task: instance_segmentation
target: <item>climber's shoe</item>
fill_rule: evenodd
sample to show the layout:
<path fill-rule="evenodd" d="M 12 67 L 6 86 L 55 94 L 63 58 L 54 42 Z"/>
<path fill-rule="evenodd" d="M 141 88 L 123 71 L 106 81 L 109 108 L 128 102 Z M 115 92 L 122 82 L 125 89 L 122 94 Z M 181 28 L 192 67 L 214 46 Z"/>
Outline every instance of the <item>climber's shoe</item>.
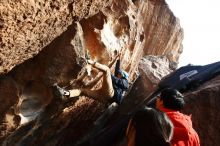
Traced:
<path fill-rule="evenodd" d="M 69 97 L 70 96 L 70 92 L 60 87 L 56 84 L 53 85 L 53 86 L 55 90 L 55 94 L 60 97 L 63 99 L 61 100 L 66 100 L 68 96 Z"/>

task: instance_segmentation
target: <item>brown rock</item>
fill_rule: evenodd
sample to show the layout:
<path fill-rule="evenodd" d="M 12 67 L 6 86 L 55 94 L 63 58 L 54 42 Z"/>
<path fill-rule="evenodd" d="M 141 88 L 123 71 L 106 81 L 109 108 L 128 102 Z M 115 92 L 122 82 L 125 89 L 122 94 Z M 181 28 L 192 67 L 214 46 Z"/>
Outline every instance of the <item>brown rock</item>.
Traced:
<path fill-rule="evenodd" d="M 9 72 L 12 68 L 37 54 L 47 45 L 54 39 L 65 31 L 70 24 L 74 22 L 83 18 L 86 18 L 95 14 L 100 10 L 110 5 L 112 3 L 109 0 L 103 1 L 98 0 L 94 2 L 82 0 L 78 1 L 72 1 L 74 0 L 67 1 L 63 0 L 59 1 L 55 1 L 51 0 L 47 1 L 37 1 L 31 0 L 15 1 L 11 0 L 7 1 L 3 0 L 0 4 L 0 21 L 1 19 L 0 28 L 0 44 L 1 48 L 0 57 L 4 60 L 0 68 L 0 74 Z"/>
<path fill-rule="evenodd" d="M 157 89 L 157 85 L 163 77 L 167 75 L 172 71 L 169 66 L 169 60 L 164 56 L 157 57 L 155 56 L 144 56 L 146 57 L 142 58 L 139 64 L 139 70 L 140 74 L 132 86 L 132 88 L 129 94 L 124 101 L 126 103 L 121 108 L 121 112 L 125 113 L 133 111 L 135 108 L 141 104 L 146 103 L 147 100 L 152 93 Z"/>
<path fill-rule="evenodd" d="M 175 17 L 171 10 L 170 10 L 164 0 L 148 0 L 144 2 L 139 1 L 135 1 L 135 3 L 138 8 L 136 11 L 138 11 L 138 14 L 133 11 L 131 11 L 135 9 L 130 9 L 128 10 L 131 26 L 130 24 L 131 32 L 130 31 L 131 42 L 130 42 L 132 45 L 132 40 L 138 39 L 140 41 L 138 42 L 143 42 L 144 51 L 144 55 L 161 55 L 165 56 L 171 61 L 178 63 L 178 60 L 183 48 L 182 46 L 183 34 L 183 30 L 180 26 L 179 19 Z M 134 44 L 134 48 L 138 48 L 136 47 L 140 44 Z"/>
<path fill-rule="evenodd" d="M 184 112 L 192 115 L 193 126 L 194 128 L 197 132 L 200 138 L 201 146 L 211 146 L 211 145 L 215 146 L 219 145 L 220 141 L 219 137 L 220 135 L 220 127 L 219 129 L 220 117 L 219 110 L 220 104 L 220 100 L 219 96 L 220 92 L 220 76 L 217 76 L 217 77 L 207 82 L 196 90 L 192 92 L 186 93 L 185 98 L 187 103 L 185 107 Z"/>
<path fill-rule="evenodd" d="M 164 0 L 156 1 L 149 0 L 143 1 L 114 0 L 110 1 L 106 0 L 86 1 L 87 0 L 69 1 L 35 1 L 31 0 L 15 1 L 3 1 L 0 4 L 0 74 L 9 76 L 18 87 L 14 90 L 14 86 L 7 87 L 7 90 L 0 90 L 0 95 L 7 95 L 0 99 L 5 101 L 11 100 L 1 107 L 2 114 L 0 115 L 0 119 L 4 119 L 8 115 L 12 115 L 9 108 L 18 103 L 17 91 L 22 94 L 25 85 L 30 81 L 39 82 L 45 85 L 48 91 L 54 83 L 58 83 L 60 86 L 70 88 L 69 84 L 71 80 L 76 79 L 83 67 L 83 58 L 89 57 L 94 60 L 107 64 L 113 59 L 115 50 L 121 51 L 121 67 L 129 73 L 129 79 L 132 84 L 136 77 L 139 63 L 143 55 L 161 55 L 165 56 L 171 61 L 178 62 L 178 58 L 181 51 L 181 44 L 183 33 L 178 21 L 169 9 Z M 69 103 L 63 103 L 58 99 L 53 98 L 43 113 L 37 120 L 22 126 L 9 136 L 7 128 L 2 130 L 5 145 L 64 145 L 73 144 L 92 129 L 93 123 L 104 110 L 104 105 L 86 97 L 82 97 L 75 99 Z M 140 99 L 149 94 L 154 88 L 157 81 L 164 74 L 159 72 L 160 64 L 155 61 L 148 67 L 142 68 L 146 75 L 142 76 L 145 80 L 140 80 L 139 84 L 135 84 L 143 93 L 140 97 Z M 157 69 L 158 74 L 149 74 L 147 68 Z M 5 81 L 5 77 L 0 79 L 3 84 L 2 88 L 12 81 Z M 12 127 L 16 127 L 19 120 L 16 116 Z M 6 120 L 1 120 L 0 126 L 4 124 Z M 6 92 L 12 90 L 17 92 L 10 93 Z M 151 75 L 157 76 L 152 80 Z M 16 94 L 15 100 L 11 101 L 12 100 Z M 77 85 L 72 85 L 73 89 Z"/>
<path fill-rule="evenodd" d="M 169 60 L 164 56 L 157 56 L 159 57 L 153 56 L 145 56 L 141 61 L 139 65 L 139 70 L 141 70 L 148 79 L 149 77 L 149 81 L 151 81 L 151 85 L 155 87 L 159 83 L 161 79 L 170 73 L 171 73 L 170 64 Z M 153 89 L 152 91 L 156 88 L 151 88 Z"/>
<path fill-rule="evenodd" d="M 18 104 L 18 88 L 15 82 L 9 77 L 5 77 L 0 79 L 0 101 L 1 105 L 0 110 L 0 132 L 0 142 L 8 135 L 17 127 L 20 121 L 18 121 L 16 120 L 17 116 L 14 114 L 13 107 L 17 102 Z"/>

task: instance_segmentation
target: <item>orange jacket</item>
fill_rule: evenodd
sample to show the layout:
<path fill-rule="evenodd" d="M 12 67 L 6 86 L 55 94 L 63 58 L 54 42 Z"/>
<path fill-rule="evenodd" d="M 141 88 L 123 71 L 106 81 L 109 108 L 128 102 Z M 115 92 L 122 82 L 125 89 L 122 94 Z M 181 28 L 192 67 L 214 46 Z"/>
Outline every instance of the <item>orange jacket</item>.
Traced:
<path fill-rule="evenodd" d="M 172 144 L 172 146 L 200 146 L 200 143 L 198 135 L 194 129 L 193 129 L 192 125 L 191 116 L 186 116 L 188 115 L 183 114 L 178 111 L 171 110 L 166 108 L 160 108 L 161 111 L 165 112 L 170 119 L 173 123 L 174 127 L 174 132 L 173 137 L 171 142 Z"/>

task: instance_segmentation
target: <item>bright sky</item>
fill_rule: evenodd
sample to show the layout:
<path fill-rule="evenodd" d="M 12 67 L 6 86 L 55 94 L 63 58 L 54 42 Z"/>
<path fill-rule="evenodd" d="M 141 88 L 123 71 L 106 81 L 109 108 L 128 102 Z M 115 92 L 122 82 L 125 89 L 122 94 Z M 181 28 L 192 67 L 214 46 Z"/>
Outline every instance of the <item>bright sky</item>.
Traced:
<path fill-rule="evenodd" d="M 179 62 L 179 67 L 190 63 L 196 65 L 203 65 L 215 62 L 220 60 L 220 0 L 166 0 L 171 9 L 174 13 L 174 15 L 180 19 L 180 23 L 183 29 L 184 29 L 183 52 L 181 55 Z"/>

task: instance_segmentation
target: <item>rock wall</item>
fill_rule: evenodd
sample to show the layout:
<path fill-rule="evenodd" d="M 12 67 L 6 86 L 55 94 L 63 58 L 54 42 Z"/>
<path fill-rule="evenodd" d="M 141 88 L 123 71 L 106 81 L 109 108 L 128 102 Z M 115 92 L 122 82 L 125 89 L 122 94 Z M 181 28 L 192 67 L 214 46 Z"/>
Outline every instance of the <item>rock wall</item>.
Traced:
<path fill-rule="evenodd" d="M 160 81 L 163 77 L 167 75 L 173 71 L 170 67 L 173 64 L 169 62 L 169 60 L 164 56 L 146 56 L 142 58 L 139 64 L 139 75 L 138 77 L 132 86 L 131 90 L 124 101 L 125 102 L 121 107 L 121 108 L 120 112 L 125 113 L 126 113 L 130 112 L 134 110 L 134 107 L 136 107 L 141 104 L 146 103 L 146 102 L 151 94 L 156 90 L 157 90 L 157 86 Z"/>
<path fill-rule="evenodd" d="M 142 2 L 136 1 L 136 6 L 138 6 L 139 11 L 138 15 L 133 17 L 133 18 L 137 17 L 137 18 L 134 24 L 137 28 L 138 29 L 135 29 L 133 33 L 140 33 L 140 37 L 138 38 L 140 41 L 144 41 L 144 54 L 147 55 L 162 55 L 166 56 L 169 60 L 175 64 L 179 63 L 178 62 L 179 57 L 183 50 L 182 42 L 183 38 L 183 31 L 179 24 L 179 19 L 174 16 L 170 9 L 167 9 L 167 4 L 162 0 L 149 0 L 144 4 L 140 3 Z M 141 27 L 137 27 L 140 25 L 141 23 Z M 135 36 L 134 39 L 138 39 Z"/>
<path fill-rule="evenodd" d="M 115 1 L 83 1 L 85 0 L 77 1 L 54 1 L 50 0 L 46 2 L 38 0 L 36 1 L 32 0 L 14 1 L 6 1 L 2 0 L 0 4 L 0 48 L 1 46 L 0 55 L 0 73 L 4 74 L 10 71 L 14 67 L 31 58 L 38 54 L 39 52 L 53 40 L 67 30 L 67 27 L 72 24 L 83 19 L 91 17 L 101 11 L 105 14 L 100 17 L 101 21 L 106 20 L 110 26 L 113 33 L 118 38 L 124 34 L 129 35 L 123 40 L 129 39 L 129 46 L 130 50 L 138 48 L 138 50 L 141 44 L 146 55 L 165 55 L 172 61 L 177 62 L 182 50 L 181 44 L 183 37 L 183 31 L 179 24 L 179 20 L 175 17 L 163 0 L 150 1 L 152 0 L 144 1 L 136 1 L 124 0 L 119 2 Z M 87 26 L 93 29 L 96 27 L 103 27 L 102 25 L 98 25 L 95 20 L 93 26 Z M 90 19 L 86 21 L 92 23 Z M 87 22 L 81 23 L 85 25 Z M 90 46 L 92 44 L 86 44 Z"/>
<path fill-rule="evenodd" d="M 5 104 L 0 109 L 0 124 L 3 128 L 0 137 L 0 144 L 5 140 L 4 145 L 15 145 L 15 143 L 22 145 L 65 145 L 76 142 L 81 136 L 86 134 L 91 128 L 93 122 L 103 111 L 106 106 L 86 97 L 82 97 L 74 99 L 67 103 L 63 103 L 54 96 L 50 103 L 44 104 L 44 111 L 40 118 L 32 122 L 22 126 L 12 134 L 11 133 L 19 124 L 20 120 L 13 110 L 22 97 L 20 97 L 28 83 L 33 82 L 46 86 L 47 90 L 52 90 L 51 87 L 55 82 L 62 87 L 71 88 L 70 81 L 74 81 L 82 71 L 85 61 L 85 57 L 108 65 L 114 58 L 114 54 L 115 50 L 121 53 L 121 67 L 129 73 L 129 79 L 132 85 L 138 73 L 138 65 L 143 55 L 161 55 L 166 57 L 171 62 L 177 63 L 182 50 L 181 45 L 183 36 L 183 32 L 178 20 L 170 10 L 164 0 L 152 0 L 140 1 L 122 0 L 102 1 L 98 0 L 92 1 L 84 0 L 70 1 L 56 1 L 52 0 L 46 1 L 34 0 L 12 1 L 6 1 L 2 0 L 0 4 L 0 71 L 1 76 L 0 81 L 1 87 L 0 94 L 0 98 Z M 78 87 L 78 84 L 72 84 L 72 88 Z M 89 126 L 83 129 L 81 124 Z M 44 137 L 51 139 L 45 141 Z M 93 78 L 98 74 L 94 73 Z M 40 138 L 41 135 L 45 136 Z"/>
<path fill-rule="evenodd" d="M 179 19 L 178 19 L 174 17 L 172 11 L 171 13 L 169 9 L 166 9 L 167 6 L 165 4 L 161 4 L 157 1 L 150 1 L 155 4 L 153 5 L 148 5 L 148 9 L 147 14 L 146 13 L 143 21 L 145 21 L 146 22 L 144 30 L 146 38 L 146 48 L 144 51 L 146 55 L 162 55 L 166 56 L 169 60 L 174 62 L 178 62 L 179 57 L 182 52 L 182 44 L 179 42 L 182 42 L 183 38 L 183 31 L 179 24 Z M 158 15 L 153 15 L 153 14 L 157 14 Z"/>
<path fill-rule="evenodd" d="M 12 69 L 12 68 L 28 59 L 32 58 L 36 55 L 47 45 L 53 40 L 64 32 L 67 28 L 70 25 L 76 21 L 83 18 L 87 18 L 95 14 L 99 11 L 112 4 L 112 1 L 107 0 L 105 1 L 98 0 L 94 1 L 78 0 L 79 1 L 69 0 L 70 1 L 62 0 L 56 0 L 58 1 L 51 0 L 47 1 L 37 0 L 25 0 L 19 1 L 9 0 L 2 0 L 0 4 L 0 45 L 1 49 L 0 56 L 0 73 L 6 73 Z"/>
<path fill-rule="evenodd" d="M 12 79 L 8 77 L 3 77 L 5 78 L 1 78 L 0 83 L 0 91 L 1 95 L 0 97 L 0 101 L 2 105 L 0 108 L 0 142 L 1 142 L 3 137 L 9 133 L 15 130 L 15 128 L 17 128 L 19 124 L 20 118 L 18 115 L 15 115 L 14 111 L 12 106 L 18 103 L 18 89 L 16 88 L 16 84 Z"/>
<path fill-rule="evenodd" d="M 220 91 L 220 76 L 217 76 L 217 77 L 207 82 L 196 90 L 192 92 L 186 93 L 185 98 L 187 103 L 185 107 L 184 112 L 192 115 L 193 126 L 196 130 L 197 131 L 200 138 L 201 146 L 206 146 L 211 145 L 215 146 L 219 145 L 220 139 L 219 141 L 220 133 L 220 129 L 219 125 L 220 119 L 219 109 L 220 105 L 220 97 L 219 99 Z"/>

